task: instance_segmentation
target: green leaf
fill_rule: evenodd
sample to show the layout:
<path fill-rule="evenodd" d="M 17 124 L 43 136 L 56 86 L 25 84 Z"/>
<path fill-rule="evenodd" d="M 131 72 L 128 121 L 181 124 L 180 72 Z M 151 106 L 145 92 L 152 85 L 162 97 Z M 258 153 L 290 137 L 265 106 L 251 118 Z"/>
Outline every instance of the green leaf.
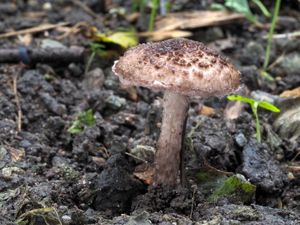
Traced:
<path fill-rule="evenodd" d="M 122 47 L 122 48 L 126 48 L 134 46 L 138 44 L 138 39 L 136 33 L 133 31 L 118 31 L 120 32 L 111 33 L 113 34 L 98 33 L 95 34 L 95 39 L 98 41 L 106 43 L 111 43 L 116 44 Z"/>
<path fill-rule="evenodd" d="M 252 2 L 256 4 L 264 15 L 266 17 L 271 17 L 271 14 L 268 10 L 260 0 L 252 0 Z"/>
<path fill-rule="evenodd" d="M 78 116 L 78 120 L 82 123 L 88 126 L 92 126 L 94 125 L 96 121 L 93 114 L 93 112 L 90 108 L 90 110 L 83 112 L 81 112 Z"/>
<path fill-rule="evenodd" d="M 82 132 L 83 130 L 82 125 L 81 127 L 81 122 L 78 120 L 74 120 L 76 121 L 73 121 L 72 125 L 69 127 L 67 131 L 72 134 L 77 134 Z"/>
<path fill-rule="evenodd" d="M 67 131 L 72 134 L 77 134 L 83 132 L 85 126 L 90 127 L 94 125 L 96 121 L 96 120 L 93 114 L 93 112 L 90 108 L 90 110 L 85 111 L 78 114 L 76 120 L 73 121 L 71 126 L 69 127 Z"/>
<path fill-rule="evenodd" d="M 248 4 L 248 1 L 246 0 L 226 0 L 225 5 L 227 7 L 236 12 L 238 12 L 244 14 L 247 18 L 248 19 L 252 22 L 256 22 L 256 18 L 255 17 L 252 13 Z"/>
<path fill-rule="evenodd" d="M 226 8 L 223 4 L 217 3 L 213 3 L 210 5 L 210 9 L 215 10 L 225 10 Z"/>
<path fill-rule="evenodd" d="M 248 1 L 246 0 L 226 0 L 225 5 L 227 7 L 237 12 L 239 12 L 245 14 L 251 14 L 250 7 L 249 9 Z"/>
<path fill-rule="evenodd" d="M 259 71 L 262 77 L 269 81 L 274 81 L 274 79 L 268 72 L 264 70 L 261 70 Z"/>
<path fill-rule="evenodd" d="M 263 102 L 259 102 L 258 106 L 267 110 L 278 113 L 279 111 L 280 113 L 280 109 L 275 106 L 272 104 L 268 102 L 262 101 Z"/>
<path fill-rule="evenodd" d="M 238 101 L 250 104 L 251 105 L 255 105 L 253 104 L 257 101 L 251 98 L 246 97 L 238 95 L 229 95 L 231 96 L 227 96 L 227 99 L 231 101 Z"/>

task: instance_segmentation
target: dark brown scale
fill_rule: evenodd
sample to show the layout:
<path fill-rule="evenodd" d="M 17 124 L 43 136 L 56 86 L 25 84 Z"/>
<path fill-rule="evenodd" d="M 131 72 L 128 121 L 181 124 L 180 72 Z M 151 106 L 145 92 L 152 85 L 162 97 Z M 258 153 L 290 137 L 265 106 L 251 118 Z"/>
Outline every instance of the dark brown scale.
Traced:
<path fill-rule="evenodd" d="M 158 69 L 157 70 L 161 68 L 162 67 L 160 67 L 157 65 L 153 66 L 156 68 L 154 69 Z"/>
<path fill-rule="evenodd" d="M 209 56 L 216 57 L 218 56 L 215 52 L 209 51 L 205 53 Z"/>
<path fill-rule="evenodd" d="M 198 65 L 198 67 L 202 68 L 206 68 L 205 69 L 210 67 L 211 65 L 203 62 L 199 62 Z"/>
<path fill-rule="evenodd" d="M 176 58 L 173 58 L 172 62 L 175 63 L 179 63 L 179 59 L 180 60 L 178 57 L 174 57 Z"/>
<path fill-rule="evenodd" d="M 192 58 L 192 63 L 195 63 L 199 61 L 199 59 L 198 58 L 194 58 L 193 60 Z"/>
<path fill-rule="evenodd" d="M 199 58 L 203 57 L 204 53 L 202 51 L 198 51 L 197 53 L 198 57 L 201 57 Z"/>
<path fill-rule="evenodd" d="M 200 72 L 195 72 L 195 74 L 194 72 L 195 76 L 201 79 L 203 78 L 203 74 Z"/>
<path fill-rule="evenodd" d="M 183 59 L 182 59 L 178 62 L 181 64 L 186 64 L 186 61 Z"/>
<path fill-rule="evenodd" d="M 193 65 L 191 63 L 187 63 L 186 66 L 191 67 Z"/>
<path fill-rule="evenodd" d="M 219 62 L 221 65 L 226 66 L 229 64 L 223 59 L 220 59 Z"/>

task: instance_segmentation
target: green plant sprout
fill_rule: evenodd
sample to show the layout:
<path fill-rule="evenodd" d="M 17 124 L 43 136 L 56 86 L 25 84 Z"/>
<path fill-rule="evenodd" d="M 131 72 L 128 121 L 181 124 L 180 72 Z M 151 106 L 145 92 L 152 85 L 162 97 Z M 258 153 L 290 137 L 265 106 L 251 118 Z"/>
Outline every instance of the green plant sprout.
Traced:
<path fill-rule="evenodd" d="M 225 1 L 224 5 L 219 3 L 214 3 L 209 6 L 213 9 L 218 9 L 220 10 L 228 8 L 229 9 L 233 11 L 238 12 L 244 14 L 247 19 L 253 23 L 257 23 L 257 19 L 256 18 L 251 11 L 249 5 L 248 0 L 225 0 Z M 264 5 L 260 0 L 252 0 L 253 3 L 257 5 L 257 6 L 261 11 L 265 17 L 270 17 L 271 15 L 267 8 Z"/>
<path fill-rule="evenodd" d="M 169 0 L 132 0 L 132 11 L 136 12 L 140 11 L 140 15 L 144 16 L 145 12 L 145 7 L 146 3 L 149 3 L 149 7 L 151 8 L 149 21 L 148 24 L 148 31 L 153 31 L 154 29 L 155 20 L 156 18 L 158 9 L 160 9 L 160 14 L 164 16 L 170 9 L 171 5 Z"/>
<path fill-rule="evenodd" d="M 159 9 L 159 0 L 151 0 L 151 12 L 149 22 L 148 31 L 153 31 L 154 29 L 155 18 L 156 18 L 158 7 Z"/>
<path fill-rule="evenodd" d="M 257 111 L 258 111 L 258 107 L 259 107 L 263 108 L 272 112 L 279 113 L 280 111 L 281 110 L 269 102 L 263 101 L 258 101 L 254 99 L 238 95 L 229 95 L 231 96 L 227 96 L 227 99 L 231 101 L 238 101 L 242 102 L 247 103 L 251 106 L 252 112 L 255 118 L 256 122 L 256 137 L 258 142 L 261 143 L 261 132 L 260 123 Z"/>
<path fill-rule="evenodd" d="M 92 53 L 91 53 L 90 57 L 89 57 L 86 65 L 84 74 L 86 74 L 89 70 L 96 55 L 105 56 L 106 52 L 105 50 L 105 46 L 101 44 L 97 43 L 88 43 L 89 47 L 90 48 Z"/>
<path fill-rule="evenodd" d="M 72 134 L 77 134 L 83 132 L 85 127 L 90 127 L 94 125 L 96 121 L 92 110 L 91 109 L 86 111 L 85 111 L 78 114 L 76 119 L 72 122 L 72 125 L 68 128 L 68 132 Z"/>
<path fill-rule="evenodd" d="M 272 45 L 273 36 L 275 28 L 277 21 L 280 8 L 281 0 L 276 0 L 275 5 L 274 11 L 273 13 L 271 26 L 268 35 L 268 40 L 267 45 L 265 58 L 263 66 L 263 70 L 266 71 L 269 64 L 270 57 L 270 53 Z"/>

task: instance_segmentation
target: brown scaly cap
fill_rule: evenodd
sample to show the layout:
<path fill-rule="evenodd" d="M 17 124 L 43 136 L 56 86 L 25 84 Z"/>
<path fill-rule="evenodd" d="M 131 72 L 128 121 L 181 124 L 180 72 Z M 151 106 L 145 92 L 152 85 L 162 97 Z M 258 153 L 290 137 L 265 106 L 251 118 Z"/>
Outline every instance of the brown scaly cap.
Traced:
<path fill-rule="evenodd" d="M 222 96 L 230 93 L 236 90 L 240 84 L 240 72 L 229 62 L 214 51 L 208 48 L 202 43 L 182 38 L 170 39 L 165 41 L 154 43 L 141 44 L 126 51 L 123 57 L 116 61 L 113 67 L 113 71 L 120 79 L 123 84 L 128 85 L 133 85 L 142 86 L 157 90 L 167 90 L 191 96 L 200 96 L 204 97 L 211 96 Z"/>

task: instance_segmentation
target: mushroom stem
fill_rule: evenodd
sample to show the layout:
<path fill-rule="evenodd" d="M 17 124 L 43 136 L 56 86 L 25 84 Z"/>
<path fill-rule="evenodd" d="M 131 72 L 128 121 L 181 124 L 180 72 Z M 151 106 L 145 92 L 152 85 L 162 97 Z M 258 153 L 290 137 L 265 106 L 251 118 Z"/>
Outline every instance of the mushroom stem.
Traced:
<path fill-rule="evenodd" d="M 189 103 L 188 97 L 184 95 L 172 92 L 166 91 L 164 95 L 162 124 L 161 131 L 157 146 L 157 151 L 155 155 L 155 170 L 154 185 L 162 184 L 169 185 L 175 185 L 177 180 L 179 170 L 181 161 L 181 155 L 184 134 Z"/>

